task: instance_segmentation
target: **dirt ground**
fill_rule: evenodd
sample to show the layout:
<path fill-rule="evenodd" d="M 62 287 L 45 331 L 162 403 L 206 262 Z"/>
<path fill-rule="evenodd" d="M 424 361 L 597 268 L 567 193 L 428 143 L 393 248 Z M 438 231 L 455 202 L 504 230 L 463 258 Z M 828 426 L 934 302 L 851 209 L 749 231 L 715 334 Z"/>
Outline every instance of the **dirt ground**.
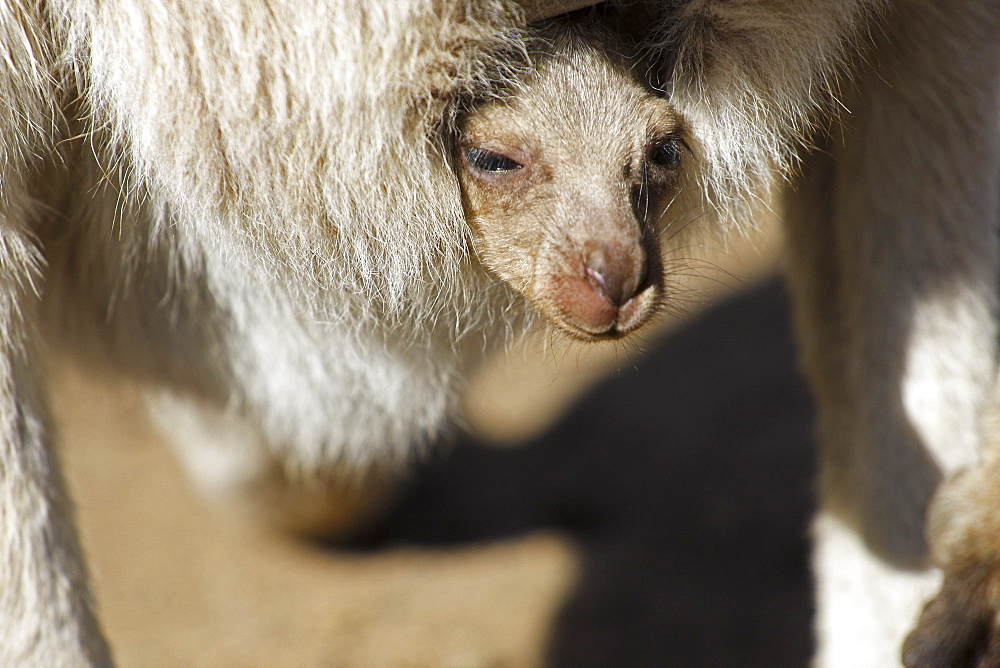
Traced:
<path fill-rule="evenodd" d="M 667 325 L 640 345 L 583 350 L 539 337 L 493 365 L 473 387 L 467 402 L 468 437 L 415 471 L 392 512 L 352 545 L 317 545 L 234 528 L 193 494 L 172 456 L 145 418 L 135 395 L 65 368 L 56 374 L 56 411 L 64 445 L 62 453 L 106 631 L 122 666 L 533 666 L 537 665 L 804 666 L 810 651 L 810 605 L 805 540 L 811 497 L 811 408 L 794 366 L 785 299 L 777 282 L 756 283 L 773 263 L 772 244 L 756 240 L 757 252 L 739 245 L 721 262 L 724 270 L 698 285 L 706 310 L 691 304 L 692 319 Z M 740 297 L 721 295 L 742 286 Z"/>

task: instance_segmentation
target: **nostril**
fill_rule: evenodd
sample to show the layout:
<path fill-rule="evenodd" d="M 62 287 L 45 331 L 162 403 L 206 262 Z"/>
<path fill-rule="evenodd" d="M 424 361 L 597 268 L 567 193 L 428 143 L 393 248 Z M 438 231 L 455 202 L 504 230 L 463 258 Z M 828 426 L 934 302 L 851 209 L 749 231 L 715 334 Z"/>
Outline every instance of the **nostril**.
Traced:
<path fill-rule="evenodd" d="M 601 272 L 589 266 L 585 268 L 585 273 L 587 282 L 594 291 L 606 298 L 610 302 L 614 303 L 614 299 L 609 294 L 607 282 Z"/>

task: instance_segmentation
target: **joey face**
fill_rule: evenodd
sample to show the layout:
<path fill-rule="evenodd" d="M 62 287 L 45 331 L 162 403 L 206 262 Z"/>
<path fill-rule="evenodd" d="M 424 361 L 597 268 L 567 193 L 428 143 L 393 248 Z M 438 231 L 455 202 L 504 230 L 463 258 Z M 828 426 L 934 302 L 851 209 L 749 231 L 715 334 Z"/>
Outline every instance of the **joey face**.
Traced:
<path fill-rule="evenodd" d="M 520 292 L 556 326 L 582 339 L 617 338 L 637 329 L 655 313 L 661 302 L 664 282 L 658 242 L 658 222 L 677 178 L 685 151 L 681 124 L 670 106 L 601 53 L 574 41 L 554 42 L 555 56 L 542 60 L 512 98 L 483 104 L 463 120 L 456 161 L 467 217 L 481 263 Z"/>

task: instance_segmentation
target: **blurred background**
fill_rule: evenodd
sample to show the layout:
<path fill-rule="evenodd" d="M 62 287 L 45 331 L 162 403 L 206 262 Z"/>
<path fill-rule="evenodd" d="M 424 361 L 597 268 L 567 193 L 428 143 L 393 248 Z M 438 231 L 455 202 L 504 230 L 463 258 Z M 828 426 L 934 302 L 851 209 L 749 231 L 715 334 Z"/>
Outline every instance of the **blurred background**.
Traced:
<path fill-rule="evenodd" d="M 776 276 L 780 243 L 773 221 L 765 220 L 758 231 L 735 239 L 689 241 L 677 251 L 689 267 L 675 312 L 636 342 L 582 346 L 540 330 L 488 365 L 469 389 L 461 437 L 416 467 L 383 517 L 350 544 L 316 544 L 239 528 L 221 518 L 192 491 L 170 452 L 148 423 L 132 390 L 86 378 L 70 367 L 53 373 L 64 461 L 106 631 L 122 666 L 530 666 L 645 665 L 668 666 L 806 666 L 811 649 L 807 532 L 812 500 L 812 417 L 808 395 L 795 367 L 786 297 Z"/>

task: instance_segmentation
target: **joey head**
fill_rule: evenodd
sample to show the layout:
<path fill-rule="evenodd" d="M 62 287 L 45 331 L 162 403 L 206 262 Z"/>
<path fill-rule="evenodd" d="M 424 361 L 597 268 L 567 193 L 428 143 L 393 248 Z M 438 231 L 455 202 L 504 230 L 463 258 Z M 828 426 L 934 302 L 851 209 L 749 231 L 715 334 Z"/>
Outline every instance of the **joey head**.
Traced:
<path fill-rule="evenodd" d="M 654 315 L 664 298 L 664 279 L 658 239 L 662 212 L 676 186 L 685 149 L 683 124 L 669 103 L 636 75 L 643 68 L 628 67 L 614 55 L 621 50 L 610 35 L 550 26 L 531 55 L 530 69 L 507 94 L 478 104 L 460 123 L 456 164 L 476 251 L 484 265 L 519 291 L 551 322 L 569 335 L 586 340 L 617 338 L 636 330 Z"/>

